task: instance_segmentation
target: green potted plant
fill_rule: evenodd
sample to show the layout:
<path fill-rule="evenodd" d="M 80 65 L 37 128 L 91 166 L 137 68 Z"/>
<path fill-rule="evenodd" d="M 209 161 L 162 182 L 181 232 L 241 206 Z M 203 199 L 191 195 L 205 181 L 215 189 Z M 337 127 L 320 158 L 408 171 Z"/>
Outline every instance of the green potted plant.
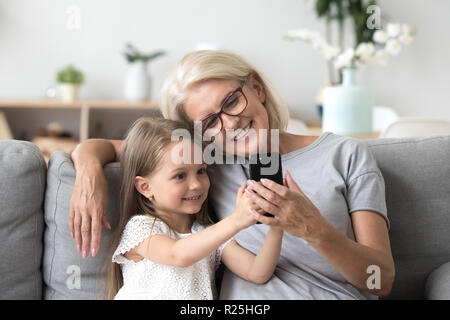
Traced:
<path fill-rule="evenodd" d="M 68 65 L 57 72 L 56 79 L 57 84 L 58 82 L 60 92 L 61 100 L 68 103 L 72 102 L 78 99 L 79 86 L 84 82 L 84 76 L 82 72 L 73 65 Z"/>
<path fill-rule="evenodd" d="M 129 43 L 128 42 L 124 54 L 128 64 L 128 70 L 125 79 L 125 96 L 128 100 L 135 101 L 139 101 L 148 100 L 150 95 L 150 89 L 151 81 L 150 76 L 148 73 L 148 63 L 165 54 L 165 52 L 160 50 L 145 54 L 139 51 L 136 47 Z"/>

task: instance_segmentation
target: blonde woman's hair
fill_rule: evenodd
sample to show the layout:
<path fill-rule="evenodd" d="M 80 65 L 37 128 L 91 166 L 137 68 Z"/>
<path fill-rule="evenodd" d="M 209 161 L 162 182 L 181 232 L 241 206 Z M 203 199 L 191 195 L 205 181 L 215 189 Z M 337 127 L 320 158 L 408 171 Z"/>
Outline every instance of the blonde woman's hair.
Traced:
<path fill-rule="evenodd" d="M 128 221 L 135 215 L 145 215 L 163 220 L 156 215 L 153 202 L 137 191 L 135 187 L 135 177 L 140 176 L 145 177 L 150 175 L 157 171 L 163 163 L 162 159 L 168 150 L 168 146 L 172 143 L 172 131 L 180 129 L 187 129 L 193 138 L 192 128 L 188 125 L 182 122 L 159 118 L 140 118 L 131 127 L 123 144 L 120 163 L 122 178 L 120 196 L 120 216 L 119 223 L 112 241 L 110 256 L 111 258 L 121 239 L 122 233 Z M 123 284 L 123 280 L 120 267 L 117 263 L 110 262 L 108 273 L 108 298 L 112 300 Z M 212 222 L 208 214 L 207 201 L 205 201 L 200 211 L 195 216 L 195 220 L 199 223 L 205 225 Z"/>
<path fill-rule="evenodd" d="M 244 84 L 252 76 L 261 83 L 264 89 L 266 98 L 264 104 L 268 114 L 270 129 L 279 129 L 280 132 L 285 131 L 288 122 L 289 114 L 287 107 L 282 99 L 268 79 L 240 56 L 231 52 L 219 50 L 200 50 L 188 54 L 180 60 L 177 66 L 168 77 L 163 85 L 161 97 L 161 107 L 164 117 L 168 119 L 177 120 L 192 124 L 192 122 L 186 115 L 184 111 L 184 103 L 188 87 L 199 82 L 213 79 L 228 80 L 235 80 Z"/>

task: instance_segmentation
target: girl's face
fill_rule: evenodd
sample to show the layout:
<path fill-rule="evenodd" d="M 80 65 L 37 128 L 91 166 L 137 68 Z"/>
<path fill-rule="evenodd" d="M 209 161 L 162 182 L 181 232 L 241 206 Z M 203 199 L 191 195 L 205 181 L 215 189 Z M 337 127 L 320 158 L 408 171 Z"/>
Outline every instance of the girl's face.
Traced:
<path fill-rule="evenodd" d="M 136 177 L 136 186 L 138 191 L 151 200 L 155 207 L 157 213 L 163 214 L 167 213 L 184 214 L 195 214 L 199 212 L 203 203 L 207 198 L 210 182 L 206 170 L 206 164 L 194 164 L 194 152 L 201 152 L 201 148 L 191 142 L 192 158 L 190 164 L 177 164 L 173 156 L 172 151 L 176 151 L 178 155 L 182 156 L 183 149 L 181 148 L 182 142 L 173 142 L 167 149 L 159 169 L 151 175 L 147 177 Z"/>
<path fill-rule="evenodd" d="M 223 125 L 220 134 L 223 142 L 222 149 L 229 153 L 248 156 L 250 154 L 257 153 L 259 145 L 266 139 L 265 133 L 258 130 L 263 129 L 269 130 L 269 121 L 267 111 L 263 104 L 265 100 L 265 92 L 260 82 L 252 77 L 242 88 L 242 90 L 248 102 L 246 107 L 240 115 L 232 116 L 223 113 L 220 115 Z M 221 104 L 228 95 L 242 84 L 232 80 L 219 80 L 213 79 L 194 84 L 187 90 L 187 97 L 184 104 L 184 110 L 186 114 L 191 120 L 196 121 L 203 119 L 209 115 L 220 112 Z M 226 134 L 227 128 L 232 130 Z M 256 137 L 251 134 L 256 133 Z"/>

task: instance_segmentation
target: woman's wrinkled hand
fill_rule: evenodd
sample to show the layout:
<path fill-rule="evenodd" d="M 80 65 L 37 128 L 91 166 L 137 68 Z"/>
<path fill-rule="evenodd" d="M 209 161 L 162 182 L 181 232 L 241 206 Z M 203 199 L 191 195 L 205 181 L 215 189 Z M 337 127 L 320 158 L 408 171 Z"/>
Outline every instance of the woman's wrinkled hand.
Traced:
<path fill-rule="evenodd" d="M 277 184 L 277 183 L 267 179 L 263 179 L 259 182 L 248 180 L 249 187 L 248 189 L 252 191 L 250 197 L 257 205 L 265 211 L 274 215 L 274 217 L 268 217 L 263 215 L 259 212 L 253 211 L 252 213 L 257 221 L 270 226 L 280 227 L 285 231 L 295 236 L 300 237 L 309 242 L 316 241 L 326 234 L 330 224 L 320 213 L 318 209 L 302 191 L 292 178 L 289 172 L 285 172 L 284 185 Z"/>
<path fill-rule="evenodd" d="M 81 252 L 84 260 L 89 254 L 89 250 L 94 257 L 99 249 L 101 235 L 102 225 L 110 229 L 112 228 L 106 218 L 107 194 L 107 183 L 101 166 L 92 166 L 89 168 L 78 168 L 75 182 L 70 201 L 69 226 L 70 235 L 75 239 L 78 252 Z"/>

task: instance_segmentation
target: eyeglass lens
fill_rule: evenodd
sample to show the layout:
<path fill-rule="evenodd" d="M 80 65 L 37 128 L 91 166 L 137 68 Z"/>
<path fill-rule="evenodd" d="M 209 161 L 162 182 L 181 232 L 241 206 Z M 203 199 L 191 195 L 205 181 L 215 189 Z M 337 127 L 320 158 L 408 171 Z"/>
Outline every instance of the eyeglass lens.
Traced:
<path fill-rule="evenodd" d="M 212 116 L 206 119 L 203 125 L 203 131 L 209 130 L 209 135 L 213 135 L 218 133 L 222 128 L 222 122 L 220 118 L 221 112 L 230 115 L 237 115 L 241 113 L 245 108 L 247 104 L 247 101 L 243 94 L 240 90 L 237 90 L 226 100 L 222 106 L 220 113 Z"/>

